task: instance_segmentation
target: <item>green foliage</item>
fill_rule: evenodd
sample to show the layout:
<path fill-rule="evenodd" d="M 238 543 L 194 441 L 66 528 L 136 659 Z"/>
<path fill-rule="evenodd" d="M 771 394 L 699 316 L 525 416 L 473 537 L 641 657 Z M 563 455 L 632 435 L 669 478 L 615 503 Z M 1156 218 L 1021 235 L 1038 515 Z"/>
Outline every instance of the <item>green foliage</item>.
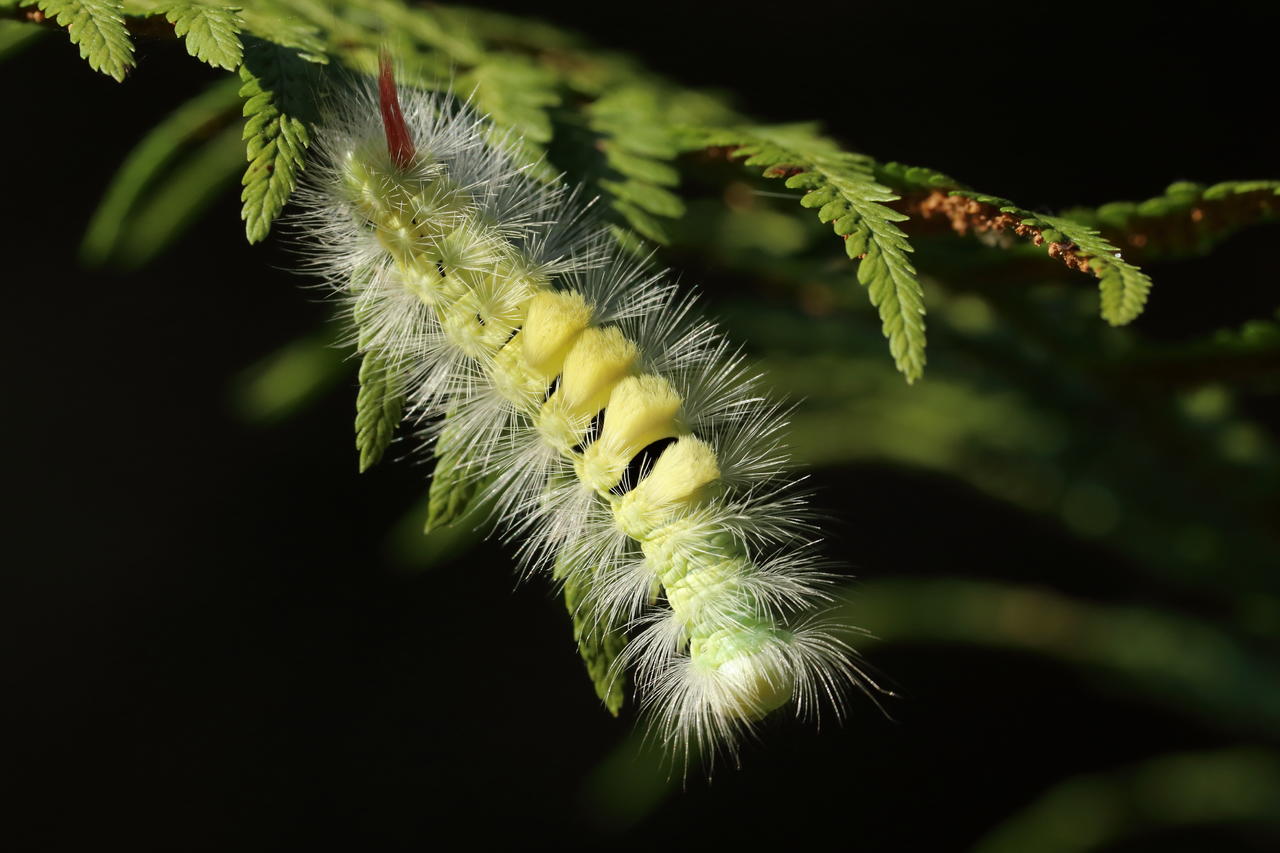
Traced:
<path fill-rule="evenodd" d="M 371 349 L 363 311 L 357 306 L 354 318 L 359 335 L 357 345 L 361 360 L 358 376 L 359 387 L 356 403 L 355 434 L 356 446 L 359 456 L 359 471 L 363 473 L 380 461 L 391 441 L 403 414 L 404 402 L 404 390 L 384 370 L 384 360 L 377 350 Z M 357 270 L 353 275 L 353 285 L 358 291 L 366 287 L 374 270 L 368 267 Z"/>
<path fill-rule="evenodd" d="M 561 99 L 553 72 L 524 57 L 514 56 L 494 56 L 480 62 L 456 82 L 460 94 L 474 93 L 474 104 L 479 111 L 488 115 L 494 123 L 498 138 L 505 136 L 517 143 L 519 153 L 525 163 L 534 165 L 544 179 L 551 179 L 555 173 L 541 161 L 545 155 L 545 145 L 551 140 L 553 133 L 548 108 L 558 105 Z"/>
<path fill-rule="evenodd" d="M 304 154 L 309 141 L 306 119 L 312 117 L 311 88 L 302 54 L 280 46 L 254 40 L 250 42 L 239 73 L 243 83 L 239 93 L 245 100 L 243 114 L 247 119 L 243 133 L 249 165 L 242 179 L 242 214 L 249 243 L 264 240 L 295 187 L 297 172 L 304 168 Z"/>
<path fill-rule="evenodd" d="M 435 443 L 436 465 L 432 475 L 424 533 L 430 533 L 459 520 L 466 515 L 489 482 L 487 478 L 477 476 L 475 470 L 469 466 L 469 447 L 459 442 L 456 430 L 451 429 L 447 420 Z"/>
<path fill-rule="evenodd" d="M 592 178 L 619 219 L 642 237 L 661 243 L 671 242 L 670 222 L 686 215 L 676 160 L 684 151 L 725 146 L 737 157 L 805 193 L 801 201 L 843 237 L 846 253 L 858 262 L 857 274 L 878 314 L 896 366 L 910 383 L 924 375 L 926 338 L 923 292 L 911 256 L 909 201 L 920 193 L 949 191 L 998 207 L 1053 244 L 1060 238 L 1100 280 L 1103 317 L 1113 325 L 1127 324 L 1142 311 L 1151 284 L 1145 273 L 1119 256 L 1106 227 L 1118 214 L 1114 204 L 1081 218 L 1035 215 L 1007 201 L 968 190 L 952 178 L 924 167 L 885 162 L 843 150 L 808 125 L 754 126 L 720 97 L 679 87 L 619 56 L 598 50 L 553 28 L 470 8 L 411 8 L 393 0 L 346 0 L 332 5 L 309 0 L 263 0 L 240 8 L 217 0 L 128 0 L 126 14 L 165 14 L 194 55 L 222 69 L 239 67 L 245 104 L 248 167 L 243 178 L 242 215 L 250 242 L 263 240 L 293 191 L 308 141 L 308 124 L 314 117 L 314 93 L 326 79 L 316 66 L 334 59 L 348 67 L 371 72 L 379 46 L 390 45 L 407 79 L 432 88 L 452 83 L 493 120 L 498 132 L 518 141 L 523 158 L 545 180 L 557 173 L 548 153 L 573 164 Z M 1197 191 L 1203 203 L 1275 190 L 1274 182 L 1243 182 Z M 1136 207 L 1147 216 L 1188 204 L 1185 186 L 1160 204 L 1145 203 Z M 239 32 L 249 49 L 241 55 Z"/>
<path fill-rule="evenodd" d="M 292 0 L 256 0 L 240 9 L 239 14 L 243 24 L 242 32 L 262 40 L 293 51 L 307 61 L 325 64 L 328 60 L 328 47 L 323 37 L 323 31 L 299 14 L 303 5 Z"/>
<path fill-rule="evenodd" d="M 153 129 L 134 147 L 116 174 L 91 219 L 80 248 L 82 260 L 92 265 L 114 261 L 123 266 L 139 266 L 164 248 L 200 210 L 199 201 L 208 199 L 208 193 L 180 193 L 172 197 L 177 207 L 155 201 L 164 194 L 164 184 L 178 174 L 189 174 L 193 177 L 177 181 L 190 187 L 191 179 L 211 182 L 213 191 L 220 188 L 228 173 L 236 170 L 243 161 L 240 136 L 237 128 L 229 145 L 223 134 L 208 135 L 221 124 L 228 123 L 238 103 L 236 80 L 226 78 L 184 104 Z M 139 220 L 155 222 L 168 229 L 167 239 L 138 224 Z"/>
<path fill-rule="evenodd" d="M 890 161 L 882 164 L 875 164 L 875 173 L 876 179 L 902 193 L 914 191 L 964 189 L 962 184 L 949 176 L 932 169 Z"/>
<path fill-rule="evenodd" d="M 1102 849 L 1120 849 L 1126 840 L 1162 831 L 1171 839 L 1176 831 L 1191 826 L 1220 826 L 1236 822 L 1262 827 L 1280 814 L 1280 761 L 1270 752 L 1254 749 L 1223 750 L 1166 755 L 1114 770 L 1074 777 L 1062 782 L 984 838 L 973 848 L 976 853 L 1021 853 L 1030 849 L 1043 853 L 1081 853 Z"/>
<path fill-rule="evenodd" d="M 650 87 L 631 85 L 610 91 L 593 101 L 587 110 L 588 127 L 601 136 L 599 145 L 612 178 L 599 180 L 599 186 L 612 198 L 611 207 L 638 233 L 654 242 L 667 243 L 670 238 L 659 217 L 678 218 L 685 213 L 684 203 L 670 189 L 679 186 L 679 173 L 670 163 L 681 151 L 680 140 L 666 113 L 671 105 L 663 94 Z"/>
<path fill-rule="evenodd" d="M 238 68 L 242 59 L 243 49 L 239 36 L 242 24 L 237 7 L 207 0 L 179 0 L 165 4 L 165 16 L 174 26 L 175 34 L 184 39 L 189 54 L 213 66 L 231 70 Z"/>
<path fill-rule="evenodd" d="M 41 31 L 37 28 L 14 21 L 0 21 L 0 61 L 15 55 L 32 43 L 41 35 Z"/>
<path fill-rule="evenodd" d="M 1191 182 L 1172 183 L 1161 195 L 1139 202 L 1111 202 L 1095 209 L 1081 208 L 1069 210 L 1064 215 L 1077 222 L 1100 230 L 1115 242 L 1146 257 L 1180 257 L 1207 253 L 1223 240 L 1246 226 L 1280 222 L 1280 181 L 1231 181 L 1207 187 Z"/>
<path fill-rule="evenodd" d="M 1067 218 L 1032 213 L 1005 199 L 967 190 L 956 190 L 951 194 L 963 196 L 993 207 L 1019 220 L 1020 224 L 1036 231 L 1043 240 L 1052 244 L 1070 243 L 1081 257 L 1087 260 L 1090 271 L 1100 279 L 1101 315 L 1110 325 L 1125 325 L 1142 313 L 1152 282 L 1140 269 L 1122 259 L 1120 251 L 1095 230 Z"/>
<path fill-rule="evenodd" d="M 573 636 L 597 695 L 611 714 L 616 717 L 625 703 L 626 678 L 624 674 L 613 669 L 613 664 L 628 642 L 625 634 L 605 622 L 590 604 L 591 571 L 572 571 L 563 552 L 558 559 L 553 577 L 563 581 L 563 592 L 565 604 L 572 618 Z"/>
<path fill-rule="evenodd" d="M 847 256 L 859 260 L 858 281 L 866 287 L 872 304 L 877 307 L 894 362 L 910 384 L 923 375 L 926 345 L 923 294 L 916 271 L 906 256 L 913 250 L 904 232 L 895 224 L 909 217 L 887 205 L 900 197 L 875 180 L 872 160 L 863 156 L 841 151 L 805 124 L 776 127 L 755 127 L 707 133 L 702 142 L 708 146 L 727 146 L 749 166 L 762 167 L 765 177 L 785 177 L 788 188 L 808 190 L 801 200 L 803 207 L 817 208 L 820 221 L 831 223 L 834 231 L 844 239 Z"/>
<path fill-rule="evenodd" d="M 1091 271 L 1100 279 L 1101 309 L 1102 317 L 1113 326 L 1124 325 L 1137 318 L 1145 305 L 1151 286 L 1151 279 L 1138 268 L 1122 259 L 1119 251 L 1096 231 L 1066 218 L 1040 215 L 1041 220 L 1076 246 L 1084 257 L 1088 259 Z M 1051 231 L 1043 231 L 1046 240 Z M 1024 218 L 1023 224 L 1031 224 Z"/>
<path fill-rule="evenodd" d="M 1138 692 L 1194 709 L 1209 719 L 1229 719 L 1241 729 L 1265 733 L 1280 725 L 1280 673 L 1274 663 L 1223 631 L 1194 618 L 1145 607 L 1090 603 L 1049 591 L 994 583 L 943 578 L 876 582 L 861 585 L 844 606 L 881 642 L 960 644 L 1033 651 L 1047 657 L 1100 672 Z M 1005 613 L 1019 613 L 1025 618 L 1015 621 L 1000 618 Z"/>
<path fill-rule="evenodd" d="M 362 474 L 379 461 L 392 440 L 396 428 L 402 416 L 404 399 L 402 389 L 386 375 L 382 360 L 373 352 L 366 352 L 362 358 L 359 374 L 359 390 L 357 395 L 355 428 L 356 432 L 356 446 L 359 453 L 359 469 Z"/>
<path fill-rule="evenodd" d="M 122 82 L 127 72 L 133 65 L 133 46 L 124 23 L 122 4 L 117 0 L 23 0 L 22 6 L 36 6 L 67 31 L 72 43 L 79 45 L 81 57 L 87 60 L 91 67 Z"/>

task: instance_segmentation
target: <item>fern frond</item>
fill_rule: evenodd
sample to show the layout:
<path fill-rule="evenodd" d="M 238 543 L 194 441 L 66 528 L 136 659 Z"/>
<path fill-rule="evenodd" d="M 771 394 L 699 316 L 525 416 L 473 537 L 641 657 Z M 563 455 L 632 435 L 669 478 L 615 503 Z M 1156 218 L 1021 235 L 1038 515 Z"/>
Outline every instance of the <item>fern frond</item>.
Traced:
<path fill-rule="evenodd" d="M 459 520 L 471 509 L 477 497 L 482 494 L 491 479 L 476 476 L 473 468 L 468 465 L 468 449 L 457 430 L 449 426 L 447 417 L 446 424 L 435 443 L 436 466 L 433 472 L 429 492 L 427 517 L 423 533 L 428 533 Z"/>
<path fill-rule="evenodd" d="M 926 167 L 914 166 L 892 161 L 874 165 L 874 173 L 877 180 L 903 195 L 914 192 L 938 190 L 968 189 L 963 184 L 948 175 Z"/>
<path fill-rule="evenodd" d="M 357 411 L 355 423 L 357 449 L 359 453 L 359 472 L 364 473 L 381 459 L 394 436 L 395 430 L 402 417 L 404 400 L 402 391 L 384 368 L 383 360 L 374 352 L 366 352 L 363 357 L 358 377 L 359 383 L 356 406 Z"/>
<path fill-rule="evenodd" d="M 612 198 L 611 206 L 636 232 L 655 242 L 666 243 L 670 237 L 658 217 L 679 218 L 685 211 L 683 201 L 666 188 L 679 186 L 679 174 L 670 163 L 682 150 L 668 119 L 664 119 L 662 99 L 652 88 L 629 86 L 607 93 L 593 102 L 587 109 L 588 127 L 602 137 L 600 145 L 612 178 L 600 180 L 598 185 Z"/>
<path fill-rule="evenodd" d="M 241 6 L 219 0 L 123 0 L 124 13 L 131 16 L 163 15 L 173 26 L 175 35 L 184 39 L 188 54 L 215 67 L 234 71 L 242 61 L 243 49 L 239 36 L 243 23 L 239 13 Z"/>
<path fill-rule="evenodd" d="M 1124 260 L 1119 250 L 1096 230 L 1066 217 L 1035 214 L 1006 199 L 963 189 L 956 189 L 947 193 L 937 190 L 918 204 L 923 216 L 941 212 L 950 217 L 954 228 L 962 233 L 971 228 L 978 231 L 1010 229 L 1020 236 L 1028 237 L 1037 245 L 1048 244 L 1048 254 L 1073 268 L 1091 272 L 1100 280 L 1101 315 L 1110 324 L 1116 326 L 1129 323 L 1141 313 L 1149 294 L 1152 280 L 1137 267 Z"/>
<path fill-rule="evenodd" d="M 546 68 L 520 56 L 494 55 L 483 60 L 458 79 L 456 86 L 461 95 L 470 95 L 477 109 L 492 121 L 498 134 L 508 133 L 507 139 L 516 143 L 522 162 L 534 167 L 535 173 L 546 180 L 554 177 L 554 171 L 544 161 L 545 147 L 552 137 L 552 126 L 548 108 L 556 106 L 561 102 L 556 75 Z"/>
<path fill-rule="evenodd" d="M 574 640 L 597 695 L 611 715 L 618 716 L 625 701 L 626 676 L 614 670 L 614 663 L 627 644 L 627 635 L 602 621 L 591 604 L 592 572 L 571 569 L 567 563 L 568 557 L 562 552 L 557 558 L 553 578 L 563 582 L 564 603 L 571 616 Z"/>
<path fill-rule="evenodd" d="M 788 188 L 808 190 L 800 200 L 804 207 L 817 208 L 820 221 L 832 223 L 833 230 L 844 238 L 846 254 L 859 262 L 858 281 L 867 287 L 869 298 L 878 311 L 896 366 L 910 384 L 923 375 L 926 341 L 923 293 L 908 255 L 912 250 L 906 234 L 895 224 L 909 217 L 888 205 L 901 197 L 876 181 L 872 159 L 841 150 L 819 135 L 810 124 L 773 127 L 758 127 L 706 132 L 702 141 L 705 146 L 730 147 L 730 156 L 744 159 L 745 165 L 761 167 L 766 178 L 785 178 Z"/>
<path fill-rule="evenodd" d="M 23 0 L 22 6 L 35 6 L 66 30 L 72 43 L 79 46 L 80 54 L 94 70 L 102 72 L 121 82 L 133 64 L 133 47 L 124 23 L 122 3 L 118 0 Z"/>
<path fill-rule="evenodd" d="M 1137 267 L 1123 260 L 1119 251 L 1097 231 L 1066 218 L 1042 215 L 1038 218 L 1075 245 L 1079 253 L 1088 260 L 1090 269 L 1099 279 L 1101 310 L 1102 317 L 1113 326 L 1128 324 L 1141 313 L 1148 297 L 1151 285 L 1151 279 Z M 1050 240 L 1051 231 L 1041 231 L 1043 239 Z M 1031 225 L 1024 219 L 1023 224 Z"/>
<path fill-rule="evenodd" d="M 388 31 L 401 33 L 423 48 L 441 52 L 453 63 L 464 66 L 476 65 L 487 57 L 481 42 L 463 25 L 440 9 L 411 5 L 395 0 L 359 0 L 354 11 L 374 16 Z M 324 15 L 328 13 L 327 7 L 320 3 Z"/>
<path fill-rule="evenodd" d="M 1116 242 L 1145 257 L 1182 257 L 1207 253 L 1225 238 L 1244 228 L 1256 225 L 1280 222 L 1280 181 L 1257 180 L 1226 182 L 1207 187 L 1189 182 L 1171 184 L 1162 195 L 1140 202 L 1113 202 L 1094 209 L 1081 208 L 1067 211 L 1064 215 L 1087 226 L 1098 228 Z"/>
<path fill-rule="evenodd" d="M 242 179 L 242 218 L 246 224 L 246 236 L 251 244 L 263 240 L 296 186 L 296 173 L 303 168 L 303 156 L 310 139 L 303 119 L 311 114 L 310 91 L 301 54 L 277 45 L 255 40 L 250 43 L 239 72 L 243 83 L 239 94 L 246 99 L 242 112 L 247 119 L 243 133 L 249 165 Z"/>
<path fill-rule="evenodd" d="M 309 62 L 324 63 L 328 61 L 328 45 L 323 30 L 301 18 L 289 3 L 283 3 L 276 0 L 255 0 L 239 10 L 242 26 L 242 33 L 296 52 L 298 56 Z"/>
<path fill-rule="evenodd" d="M 233 70 L 239 67 L 243 56 L 243 47 L 239 37 L 242 21 L 238 13 L 238 7 L 203 0 L 199 2 L 186 1 L 169 3 L 164 15 L 174 26 L 175 34 L 183 38 L 189 54 L 215 67 Z"/>
<path fill-rule="evenodd" d="M 1008 229 L 1038 245 L 1048 244 L 1048 253 L 1073 268 L 1094 273 L 1100 279 L 1101 315 L 1112 325 L 1123 325 L 1135 319 L 1143 310 L 1152 282 L 1138 267 L 1124 260 L 1116 247 L 1094 227 L 1069 215 L 1053 216 L 1032 213 L 1005 199 L 970 190 L 945 174 L 925 168 L 889 163 L 875 167 L 876 175 L 911 196 L 904 207 L 925 219 L 940 215 L 948 218 L 954 230 L 961 233 Z"/>

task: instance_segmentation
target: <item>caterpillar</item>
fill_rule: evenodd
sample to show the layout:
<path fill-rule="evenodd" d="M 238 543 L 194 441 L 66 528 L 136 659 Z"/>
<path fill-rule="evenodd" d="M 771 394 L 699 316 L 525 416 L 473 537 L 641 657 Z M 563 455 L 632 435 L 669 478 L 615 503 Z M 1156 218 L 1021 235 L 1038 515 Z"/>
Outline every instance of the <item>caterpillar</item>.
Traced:
<path fill-rule="evenodd" d="M 343 299 L 360 353 L 375 356 L 382 381 L 404 390 L 405 418 L 418 425 L 428 448 L 448 433 L 452 446 L 466 448 L 466 475 L 487 484 L 499 523 L 525 571 L 586 582 L 578 609 L 596 624 L 624 629 L 629 640 L 612 665 L 615 673 L 629 672 L 645 714 L 665 744 L 732 746 L 768 714 L 788 704 L 805 716 L 841 704 L 848 687 L 868 683 L 839 627 L 822 616 L 830 574 L 816 553 L 817 525 L 790 470 L 783 435 L 787 409 L 760 393 L 760 377 L 665 275 L 623 251 L 580 190 L 534 178 L 517 160 L 517 136 L 501 136 L 466 103 L 450 95 L 399 86 L 385 54 L 377 77 L 325 109 L 299 192 L 295 225 L 305 239 L 309 264 Z"/>

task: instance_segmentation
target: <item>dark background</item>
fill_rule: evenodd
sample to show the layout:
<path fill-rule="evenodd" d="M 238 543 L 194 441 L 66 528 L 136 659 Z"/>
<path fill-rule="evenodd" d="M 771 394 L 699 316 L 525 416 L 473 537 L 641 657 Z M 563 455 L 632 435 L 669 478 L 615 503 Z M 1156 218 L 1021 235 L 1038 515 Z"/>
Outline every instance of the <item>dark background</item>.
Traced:
<path fill-rule="evenodd" d="M 232 189 L 175 249 L 138 275 L 79 269 L 73 250 L 112 170 L 146 129 L 212 76 L 171 43 L 142 42 L 138 67 L 123 87 L 89 70 L 58 35 L 4 64 L 8 431 L 10 661 L 6 664 L 8 832 L 35 850 L 120 841 L 138 849 L 230 849 L 346 845 L 432 847 L 464 831 L 471 843 L 670 846 L 836 843 L 865 850 L 961 849 L 1056 780 L 1151 754 L 1232 743 L 1175 712 L 1144 705 L 1039 657 L 923 646 L 876 649 L 870 662 L 902 692 L 887 716 L 860 699 L 843 725 L 812 729 L 779 722 L 709 785 L 697 772 L 637 821 L 592 801 L 592 774 L 633 728 L 602 713 L 581 673 L 561 606 L 542 581 L 516 585 L 508 548 L 490 541 L 424 572 L 407 567 L 388 544 L 387 531 L 424 495 L 427 469 L 403 462 L 357 476 L 350 432 L 353 376 L 301 415 L 266 429 L 243 424 L 231 403 L 233 376 L 329 315 L 278 240 L 246 246 Z M 984 190 L 1048 209 L 1154 195 L 1171 181 L 1279 177 L 1280 138 L 1265 116 L 1275 110 L 1277 18 L 1221 3 L 1196 12 L 987 4 L 938 12 L 912 4 L 648 4 L 636 7 L 539 5 L 537 14 L 624 50 L 685 83 L 734 91 L 745 111 L 771 121 L 819 118 L 849 146 L 877 157 L 933 166 Z M 996 574 L 1114 600 L 1143 601 L 1142 584 L 1113 556 L 940 476 L 869 465 L 815 472 L 835 521 L 833 534 L 862 577 Z M 1212 258 L 1150 269 L 1159 287 L 1139 327 L 1171 341 L 1256 316 L 1275 306 L 1274 230 L 1231 242 Z M 1267 835 L 1212 827 L 1123 849 L 1206 850 L 1228 837 L 1243 849 L 1266 849 Z M 895 499 L 914 505 L 909 530 Z M 1221 294 L 1206 309 L 1202 288 Z"/>

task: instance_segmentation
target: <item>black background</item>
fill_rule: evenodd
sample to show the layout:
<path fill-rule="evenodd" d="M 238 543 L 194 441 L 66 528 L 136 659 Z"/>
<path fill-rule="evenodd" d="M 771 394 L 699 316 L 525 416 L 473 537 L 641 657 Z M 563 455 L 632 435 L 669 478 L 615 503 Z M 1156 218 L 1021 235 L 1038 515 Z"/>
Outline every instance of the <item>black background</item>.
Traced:
<path fill-rule="evenodd" d="M 357 477 L 350 433 L 353 378 L 302 416 L 266 430 L 242 425 L 229 406 L 230 376 L 329 315 L 278 242 L 247 247 L 231 189 L 194 231 L 142 275 L 80 270 L 73 251 L 109 175 L 140 135 L 212 75 L 172 43 L 145 42 L 126 86 L 92 73 L 56 35 L 0 68 L 4 80 L 7 425 L 10 639 L 6 671 L 8 828 L 22 845 L 47 850 L 117 840 L 137 849 L 248 849 L 336 845 L 432 847 L 465 832 L 470 842 L 691 846 L 835 843 L 866 850 L 961 849 L 1057 779 L 1157 752 L 1225 743 L 1170 712 L 1135 704 L 1037 658 L 924 647 L 876 651 L 871 662 L 902 690 L 889 718 L 858 700 L 848 722 L 819 732 L 780 723 L 710 785 L 699 777 L 638 825 L 602 824 L 589 799 L 589 772 L 632 728 L 601 713 L 581 673 L 561 607 L 541 581 L 516 586 L 507 549 L 492 541 L 430 572 L 407 572 L 385 553 L 386 530 L 424 492 L 426 469 L 403 462 Z M 918 4 L 654 4 L 539 5 L 537 14 L 625 50 L 685 83 L 733 90 L 745 111 L 771 121 L 819 118 L 849 146 L 880 158 L 928 165 L 1031 207 L 1055 208 L 1156 195 L 1169 181 L 1280 177 L 1274 128 L 1277 18 L 1223 3 L 1190 12 L 1013 4 L 928 9 Z M 866 466 L 816 474 L 838 520 L 833 535 L 864 577 L 998 574 L 1113 599 L 1142 600 L 1142 590 L 1114 559 L 943 478 Z M 1274 234 L 1233 241 L 1212 259 L 1152 270 L 1158 287 L 1141 330 L 1174 339 L 1260 314 L 1275 302 Z M 1162 851 L 1211 847 L 1216 829 L 1151 842 Z M 893 509 L 897 498 L 916 506 L 910 530 Z M 1205 287 L 1222 295 L 1203 309 Z"/>

